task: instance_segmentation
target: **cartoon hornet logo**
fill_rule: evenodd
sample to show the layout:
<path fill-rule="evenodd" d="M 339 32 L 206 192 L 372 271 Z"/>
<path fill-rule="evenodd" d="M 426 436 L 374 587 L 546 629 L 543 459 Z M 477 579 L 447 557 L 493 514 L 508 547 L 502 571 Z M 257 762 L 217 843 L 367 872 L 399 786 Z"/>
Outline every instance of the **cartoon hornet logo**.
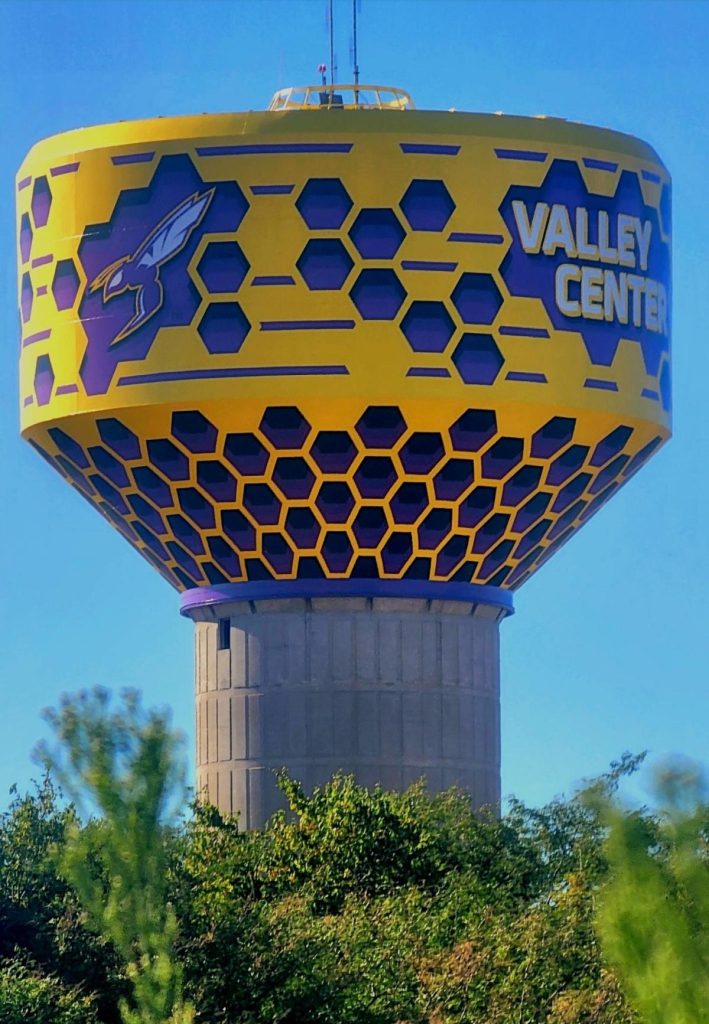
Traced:
<path fill-rule="evenodd" d="M 193 194 L 168 213 L 141 244 L 133 254 L 121 257 L 103 270 L 90 284 L 90 293 L 102 288 L 104 304 L 129 289 L 135 292 L 135 313 L 109 345 L 111 347 L 126 339 L 145 323 L 161 308 L 163 300 L 163 287 L 159 278 L 160 268 L 179 253 L 185 246 L 192 233 L 202 220 L 213 197 L 215 187 L 205 192 Z"/>

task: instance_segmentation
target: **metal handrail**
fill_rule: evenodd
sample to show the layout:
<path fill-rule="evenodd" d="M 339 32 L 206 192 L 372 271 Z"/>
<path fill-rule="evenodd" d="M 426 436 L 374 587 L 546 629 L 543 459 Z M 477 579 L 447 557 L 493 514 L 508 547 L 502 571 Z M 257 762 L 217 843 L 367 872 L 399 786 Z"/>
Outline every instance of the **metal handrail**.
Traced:
<path fill-rule="evenodd" d="M 395 87 L 378 85 L 345 83 L 328 85 L 322 84 L 290 87 L 276 91 L 268 107 L 268 111 L 328 109 L 356 109 L 405 110 L 416 109 L 408 92 Z"/>

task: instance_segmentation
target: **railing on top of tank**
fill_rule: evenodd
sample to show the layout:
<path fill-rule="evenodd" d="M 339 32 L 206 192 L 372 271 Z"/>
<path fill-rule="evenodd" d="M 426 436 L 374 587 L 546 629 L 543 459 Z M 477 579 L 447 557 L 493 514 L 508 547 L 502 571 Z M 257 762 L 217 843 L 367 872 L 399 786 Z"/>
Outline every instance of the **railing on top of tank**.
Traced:
<path fill-rule="evenodd" d="M 296 109 L 356 109 L 405 110 L 415 109 L 413 101 L 408 93 L 395 87 L 364 84 L 334 84 L 291 87 L 280 90 L 275 93 L 267 109 L 271 111 L 278 111 Z"/>

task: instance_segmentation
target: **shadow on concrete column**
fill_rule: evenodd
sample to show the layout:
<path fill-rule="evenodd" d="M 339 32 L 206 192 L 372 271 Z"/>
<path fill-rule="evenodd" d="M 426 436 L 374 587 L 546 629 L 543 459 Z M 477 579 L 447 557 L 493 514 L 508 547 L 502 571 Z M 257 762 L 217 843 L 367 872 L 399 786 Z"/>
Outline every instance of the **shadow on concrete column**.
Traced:
<path fill-rule="evenodd" d="M 284 802 L 276 786 L 275 771 L 283 766 L 309 790 L 326 782 L 336 771 L 351 772 L 362 786 L 401 790 L 424 775 L 433 792 L 457 785 L 468 791 L 475 806 L 500 805 L 499 623 L 506 613 L 491 605 L 439 601 L 342 597 L 240 602 L 192 613 L 196 626 L 197 792 L 228 814 L 238 814 L 242 828 L 259 828 Z"/>

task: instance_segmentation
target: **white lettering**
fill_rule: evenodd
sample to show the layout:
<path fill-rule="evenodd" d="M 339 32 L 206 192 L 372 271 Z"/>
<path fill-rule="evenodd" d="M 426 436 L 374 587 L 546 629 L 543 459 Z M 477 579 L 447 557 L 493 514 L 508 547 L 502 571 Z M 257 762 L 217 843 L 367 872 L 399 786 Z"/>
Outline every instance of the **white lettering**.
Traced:
<path fill-rule="evenodd" d="M 617 248 L 610 245 L 610 230 L 608 213 L 601 209 L 598 214 L 598 244 L 600 260 L 607 263 L 617 264 L 618 260 L 618 252 Z"/>
<path fill-rule="evenodd" d="M 639 258 L 640 268 L 645 272 L 648 268 L 648 257 L 651 238 L 652 227 L 651 223 L 647 220 L 643 222 L 636 218 L 636 233 L 638 241 Z"/>
<path fill-rule="evenodd" d="M 543 235 L 549 212 L 549 206 L 545 203 L 536 203 L 531 223 L 529 221 L 526 206 L 521 200 L 513 200 L 512 206 L 518 233 L 524 252 L 535 254 L 539 252 Z"/>
<path fill-rule="evenodd" d="M 636 267 L 634 251 L 635 245 L 635 226 L 636 218 L 622 213 L 617 216 L 618 234 L 617 244 L 618 248 L 618 261 L 621 265 L 631 267 Z"/>
<path fill-rule="evenodd" d="M 581 288 L 581 304 L 582 314 L 585 318 L 598 320 L 603 319 L 603 271 L 599 268 L 585 266 L 582 271 Z"/>
<path fill-rule="evenodd" d="M 551 209 L 544 238 L 543 250 L 546 255 L 554 255 L 558 248 L 563 248 L 569 258 L 576 256 L 576 249 L 574 243 L 574 238 L 568 211 L 566 207 L 560 204 L 554 204 Z"/>
<path fill-rule="evenodd" d="M 588 211 L 582 207 L 578 207 L 576 211 L 576 245 L 579 256 L 597 261 L 599 257 L 599 250 L 597 245 L 590 244 L 588 240 L 589 236 L 588 225 Z"/>
<path fill-rule="evenodd" d="M 581 309 L 579 301 L 570 299 L 569 294 L 569 286 L 571 282 L 579 282 L 581 277 L 581 268 L 573 264 L 561 264 L 557 269 L 555 277 L 555 296 L 557 306 L 562 314 L 571 317 L 581 317 Z"/>

